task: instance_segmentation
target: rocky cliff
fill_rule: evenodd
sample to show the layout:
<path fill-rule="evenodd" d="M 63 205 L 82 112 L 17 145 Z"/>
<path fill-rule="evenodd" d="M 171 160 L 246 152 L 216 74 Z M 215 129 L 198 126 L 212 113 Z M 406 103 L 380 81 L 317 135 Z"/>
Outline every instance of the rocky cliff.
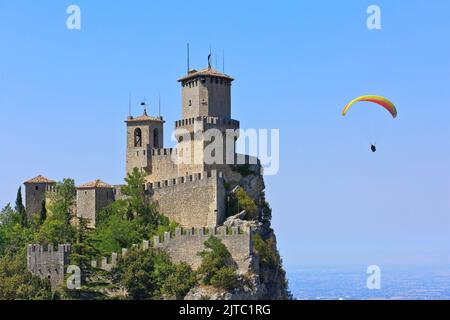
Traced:
<path fill-rule="evenodd" d="M 257 205 L 245 211 L 245 203 L 241 209 L 240 213 L 228 217 L 223 225 L 227 227 L 239 227 L 243 229 L 250 227 L 253 232 L 253 254 L 248 258 L 252 260 L 247 273 L 239 275 L 241 286 L 231 290 L 218 289 L 210 286 L 199 285 L 193 288 L 186 296 L 185 300 L 199 300 L 203 299 L 222 300 L 278 300 L 291 299 L 291 294 L 289 290 L 285 272 L 282 265 L 282 260 L 278 251 L 276 237 L 274 231 L 270 226 L 271 210 L 265 199 L 264 192 L 265 186 L 263 177 L 258 166 L 235 168 L 224 173 L 228 191 L 228 207 L 233 205 L 231 200 L 239 189 L 244 190 L 246 195 Z"/>

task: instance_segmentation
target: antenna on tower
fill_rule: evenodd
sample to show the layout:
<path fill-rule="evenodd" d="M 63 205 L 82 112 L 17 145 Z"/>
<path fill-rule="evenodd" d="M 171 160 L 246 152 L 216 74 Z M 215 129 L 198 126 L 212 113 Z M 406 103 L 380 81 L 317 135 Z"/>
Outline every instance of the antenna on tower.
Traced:
<path fill-rule="evenodd" d="M 223 55 L 223 60 L 222 58 L 223 62 L 222 60 L 223 67 L 222 65 L 223 69 L 223 73 L 225 74 L 225 54 L 224 49 L 222 53 Z"/>
<path fill-rule="evenodd" d="M 161 96 L 159 92 L 158 97 L 158 117 L 161 118 Z"/>
<path fill-rule="evenodd" d="M 211 61 L 212 53 L 211 46 L 210 44 L 210 49 L 208 57 L 208 69 L 211 69 Z"/>
<path fill-rule="evenodd" d="M 188 75 L 190 71 L 190 45 L 191 44 L 187 43 L 187 71 Z"/>
<path fill-rule="evenodd" d="M 131 105 L 132 105 L 131 98 L 132 100 L 131 95 L 131 91 L 129 94 L 129 117 L 131 118 L 132 114 Z"/>

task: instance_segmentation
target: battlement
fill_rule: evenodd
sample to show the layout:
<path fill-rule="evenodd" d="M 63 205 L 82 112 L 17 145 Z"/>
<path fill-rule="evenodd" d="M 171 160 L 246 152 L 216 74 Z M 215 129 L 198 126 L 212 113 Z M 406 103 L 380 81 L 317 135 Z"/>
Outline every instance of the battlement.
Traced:
<path fill-rule="evenodd" d="M 57 190 L 56 185 L 50 185 L 50 184 L 46 186 L 46 192 L 49 193 L 56 193 Z"/>
<path fill-rule="evenodd" d="M 64 280 L 65 266 L 68 262 L 68 260 L 71 250 L 71 244 L 66 244 L 58 245 L 57 249 L 56 251 L 53 245 L 48 245 L 47 250 L 41 245 L 30 244 L 27 248 L 27 267 L 30 272 L 43 279 L 49 279 L 53 290 Z"/>
<path fill-rule="evenodd" d="M 168 179 L 156 182 L 148 183 L 146 186 L 146 190 L 149 191 L 166 187 L 169 187 L 182 184 L 186 184 L 192 182 L 204 181 L 206 180 L 213 179 L 222 178 L 222 173 L 214 170 L 212 171 L 206 171 L 202 173 L 196 173 L 184 176 Z"/>
<path fill-rule="evenodd" d="M 159 148 L 157 149 L 151 149 L 151 155 L 154 156 L 167 156 L 175 154 L 177 154 L 177 149 L 175 148 Z"/>
<path fill-rule="evenodd" d="M 175 263 L 184 262 L 188 263 L 193 269 L 197 269 L 201 264 L 202 260 L 198 253 L 205 249 L 204 242 L 211 236 L 218 237 L 227 248 L 231 254 L 239 273 L 244 274 L 248 272 L 253 266 L 253 236 L 252 229 L 248 227 L 244 229 L 237 227 L 228 228 L 226 227 L 211 227 L 198 229 L 192 228 L 188 228 L 184 230 L 180 228 L 176 229 L 173 235 L 166 231 L 162 239 L 156 235 L 153 240 L 153 247 L 159 249 L 163 250 L 169 254 Z"/>
<path fill-rule="evenodd" d="M 216 226 L 224 220 L 225 210 L 225 199 L 226 193 L 222 177 L 222 173 L 215 170 L 209 172 L 197 173 L 185 176 L 149 183 L 145 186 L 146 192 L 157 206 L 159 212 L 184 227 L 201 226 Z"/>
<path fill-rule="evenodd" d="M 174 235 L 169 232 L 165 232 L 162 238 L 159 236 L 153 236 L 153 246 L 156 247 L 169 243 L 173 240 L 177 240 L 177 238 L 198 237 L 205 237 L 214 236 L 218 238 L 223 238 L 237 236 L 242 236 L 246 233 L 250 233 L 252 229 L 248 228 L 244 230 L 239 227 L 227 227 L 223 226 L 219 227 L 213 227 L 191 228 L 176 228 Z"/>
<path fill-rule="evenodd" d="M 49 244 L 46 249 L 41 245 L 31 244 L 29 245 L 28 246 L 27 251 L 30 255 L 33 254 L 48 254 L 59 253 L 57 254 L 66 253 L 70 253 L 71 249 L 71 245 L 70 244 L 66 244 L 58 245 L 57 249 L 54 248 L 53 244 Z"/>
<path fill-rule="evenodd" d="M 175 121 L 175 127 L 176 129 L 181 128 L 187 128 L 190 126 L 195 125 L 193 124 L 201 125 L 205 128 L 209 125 L 221 126 L 225 126 L 233 128 L 238 129 L 240 125 L 239 121 L 227 118 L 217 117 L 204 117 L 200 116 L 198 117 L 188 118 Z"/>
<path fill-rule="evenodd" d="M 147 250 L 151 247 L 152 248 L 166 251 L 175 263 L 185 262 L 195 269 L 199 267 L 201 263 L 201 258 L 197 253 L 204 250 L 204 243 L 210 236 L 214 236 L 218 238 L 226 245 L 232 256 L 240 273 L 246 273 L 251 266 L 252 242 L 252 232 L 251 228 L 240 229 L 239 227 L 234 227 L 230 228 L 224 227 L 216 227 L 208 228 L 204 227 L 202 228 L 190 228 L 184 229 L 180 228 L 176 228 L 175 233 L 165 232 L 163 237 L 155 236 L 152 242 L 148 240 L 144 240 L 141 245 L 134 244 L 131 248 L 142 250 Z M 104 257 L 99 260 L 90 261 L 92 266 L 109 272 L 116 266 L 119 259 L 125 257 L 129 250 L 124 248 L 120 254 L 113 252 L 110 257 Z"/>

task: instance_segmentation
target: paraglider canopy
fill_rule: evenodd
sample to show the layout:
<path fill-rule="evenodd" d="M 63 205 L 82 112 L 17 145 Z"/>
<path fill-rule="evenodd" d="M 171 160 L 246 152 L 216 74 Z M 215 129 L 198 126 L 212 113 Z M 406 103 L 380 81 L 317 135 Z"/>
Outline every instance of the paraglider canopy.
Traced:
<path fill-rule="evenodd" d="M 353 100 L 349 103 L 347 104 L 342 113 L 343 116 L 346 116 L 348 111 L 355 103 L 364 101 L 367 102 L 371 102 L 377 104 L 387 110 L 392 116 L 394 119 L 398 116 L 397 110 L 395 106 L 392 102 L 385 98 L 380 96 L 372 95 L 369 95 L 365 96 L 361 96 Z M 371 146 L 371 150 L 374 154 L 377 150 L 376 145 L 372 143 Z"/>
<path fill-rule="evenodd" d="M 384 108 L 391 114 L 393 118 L 397 118 L 397 110 L 395 106 L 392 102 L 385 98 L 380 96 L 373 95 L 369 95 L 367 96 L 362 96 L 355 99 L 348 103 L 344 109 L 342 115 L 346 116 L 348 111 L 355 103 L 359 102 L 363 102 L 363 101 L 376 103 Z"/>

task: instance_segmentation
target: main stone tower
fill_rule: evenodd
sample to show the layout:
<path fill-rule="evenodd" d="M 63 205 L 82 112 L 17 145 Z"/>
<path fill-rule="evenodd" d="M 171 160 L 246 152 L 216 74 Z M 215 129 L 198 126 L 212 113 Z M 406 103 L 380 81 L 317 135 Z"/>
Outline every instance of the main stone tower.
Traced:
<path fill-rule="evenodd" d="M 231 86 L 234 79 L 229 76 L 215 70 L 210 67 L 200 71 L 192 70 L 186 75 L 178 80 L 182 86 L 182 118 L 187 119 L 199 117 L 216 117 L 230 119 L 231 115 Z"/>
<path fill-rule="evenodd" d="M 219 169 L 235 158 L 235 141 L 238 137 L 239 122 L 231 118 L 231 89 L 233 78 L 214 69 L 209 64 L 208 68 L 199 71 L 192 70 L 186 75 L 178 80 L 182 87 L 182 119 L 175 123 L 175 133 L 178 139 L 179 163 L 179 174 L 208 171 L 214 169 Z M 231 144 L 226 144 L 226 136 L 227 130 L 233 130 L 235 134 Z M 212 142 L 217 147 L 212 153 L 208 147 Z M 190 161 L 184 161 L 187 151 Z"/>
<path fill-rule="evenodd" d="M 238 137 L 239 121 L 231 119 L 231 86 L 234 79 L 229 76 L 214 69 L 210 66 L 200 71 L 192 70 L 177 81 L 181 84 L 182 118 L 175 122 L 175 136 L 178 142 L 176 148 L 164 148 L 163 133 L 164 121 L 162 117 L 150 117 L 144 109 L 144 115 L 137 117 L 128 117 L 126 121 L 127 133 L 126 174 L 130 173 L 135 167 L 145 171 L 147 183 L 152 183 L 211 171 L 224 169 L 225 165 L 235 163 L 235 142 Z M 227 130 L 233 130 L 234 135 L 227 144 L 226 137 Z"/>

